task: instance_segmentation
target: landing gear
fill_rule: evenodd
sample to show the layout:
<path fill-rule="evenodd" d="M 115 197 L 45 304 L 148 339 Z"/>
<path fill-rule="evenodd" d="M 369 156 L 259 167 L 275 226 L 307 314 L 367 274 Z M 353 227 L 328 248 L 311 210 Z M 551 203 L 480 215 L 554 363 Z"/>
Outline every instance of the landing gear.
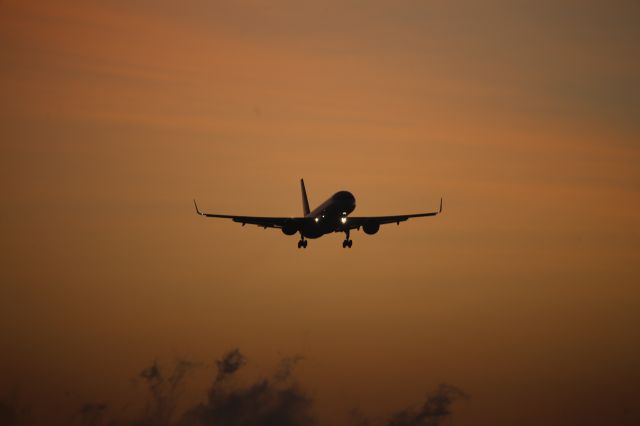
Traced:
<path fill-rule="evenodd" d="M 345 233 L 346 233 L 346 237 L 342 244 L 343 248 L 351 248 L 353 243 L 353 241 L 349 239 L 350 233 L 348 229 Z"/>
<path fill-rule="evenodd" d="M 302 238 L 298 242 L 298 248 L 304 248 L 306 249 L 308 241 Z"/>

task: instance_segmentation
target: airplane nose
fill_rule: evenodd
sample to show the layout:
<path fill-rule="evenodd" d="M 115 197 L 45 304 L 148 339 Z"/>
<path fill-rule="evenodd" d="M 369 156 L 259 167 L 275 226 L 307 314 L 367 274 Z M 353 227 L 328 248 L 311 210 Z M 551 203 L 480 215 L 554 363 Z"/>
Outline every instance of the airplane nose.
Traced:
<path fill-rule="evenodd" d="M 354 195 L 347 191 L 340 191 L 335 194 L 334 194 L 333 198 L 336 200 L 343 201 L 354 201 Z"/>

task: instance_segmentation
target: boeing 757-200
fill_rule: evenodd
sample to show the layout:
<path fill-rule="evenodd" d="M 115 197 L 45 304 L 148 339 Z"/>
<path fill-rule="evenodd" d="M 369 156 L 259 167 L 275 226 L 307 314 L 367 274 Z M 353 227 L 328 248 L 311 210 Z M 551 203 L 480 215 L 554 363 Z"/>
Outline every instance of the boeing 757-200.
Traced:
<path fill-rule="evenodd" d="M 200 211 L 194 199 L 194 203 L 197 214 L 208 217 L 231 219 L 243 225 L 250 224 L 265 228 L 280 228 L 285 235 L 301 234 L 298 243 L 298 248 L 307 248 L 307 238 L 314 239 L 333 232 L 344 232 L 346 237 L 342 244 L 344 248 L 351 248 L 353 243 L 350 237 L 350 230 L 362 228 L 366 234 L 372 235 L 378 232 L 380 225 L 394 223 L 398 224 L 411 218 L 430 216 L 435 216 L 442 212 L 442 197 L 440 201 L 439 211 L 424 213 L 389 216 L 355 217 L 348 216 L 354 211 L 356 206 L 355 198 L 349 191 L 339 191 L 311 212 L 303 179 L 301 182 L 302 198 L 304 217 L 262 217 L 229 215 L 205 213 Z"/>

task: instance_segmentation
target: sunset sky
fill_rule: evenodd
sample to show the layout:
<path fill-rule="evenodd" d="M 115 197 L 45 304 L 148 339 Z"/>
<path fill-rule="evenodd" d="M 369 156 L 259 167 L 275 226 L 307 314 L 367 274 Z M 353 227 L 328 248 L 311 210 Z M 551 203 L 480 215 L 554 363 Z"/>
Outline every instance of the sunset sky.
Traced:
<path fill-rule="evenodd" d="M 179 357 L 201 365 L 186 384 L 179 403 L 183 410 L 202 400 L 214 374 L 214 361 L 237 346 L 248 359 L 240 384 L 271 374 L 281 357 L 301 355 L 294 377 L 313 400 L 313 414 L 318 425 L 353 425 L 355 411 L 381 424 L 394 411 L 423 403 L 425 394 L 444 382 L 460 388 L 472 397 L 452 405 L 455 425 L 637 425 L 640 421 L 640 5 L 639 1 L 214 1 L 0 1 L 0 179 L 0 403 L 21 412 L 16 424 L 68 424 L 84 402 L 108 404 L 107 418 L 127 417 L 147 394 L 132 378 L 154 361 L 169 367 Z M 444 215 L 383 226 L 376 236 L 352 232 L 353 249 L 343 250 L 341 233 L 310 241 L 307 250 L 297 250 L 295 236 L 195 215 L 192 200 L 211 213 L 293 217 L 302 213 L 298 181 L 303 176 L 314 207 L 339 189 L 355 194 L 358 216 L 434 211 L 444 197 Z"/>

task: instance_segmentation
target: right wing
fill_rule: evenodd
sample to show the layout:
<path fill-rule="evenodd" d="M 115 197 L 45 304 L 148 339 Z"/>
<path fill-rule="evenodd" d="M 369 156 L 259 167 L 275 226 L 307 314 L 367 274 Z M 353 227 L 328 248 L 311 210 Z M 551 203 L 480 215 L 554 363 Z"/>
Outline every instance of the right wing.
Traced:
<path fill-rule="evenodd" d="M 265 217 L 245 216 L 229 215 L 205 213 L 199 210 L 195 200 L 194 199 L 194 204 L 197 214 L 207 217 L 231 219 L 235 222 L 241 223 L 242 225 L 249 224 L 255 225 L 264 228 L 283 228 L 287 224 L 292 222 L 303 222 L 305 218 L 277 217 Z"/>
<path fill-rule="evenodd" d="M 353 217 L 349 216 L 346 223 L 343 228 L 352 229 L 357 229 L 368 224 L 375 224 L 379 226 L 386 224 L 395 223 L 399 224 L 412 218 L 434 216 L 442 213 L 443 204 L 441 197 L 439 209 L 437 211 L 424 213 L 402 215 L 384 216 L 358 217 Z"/>

